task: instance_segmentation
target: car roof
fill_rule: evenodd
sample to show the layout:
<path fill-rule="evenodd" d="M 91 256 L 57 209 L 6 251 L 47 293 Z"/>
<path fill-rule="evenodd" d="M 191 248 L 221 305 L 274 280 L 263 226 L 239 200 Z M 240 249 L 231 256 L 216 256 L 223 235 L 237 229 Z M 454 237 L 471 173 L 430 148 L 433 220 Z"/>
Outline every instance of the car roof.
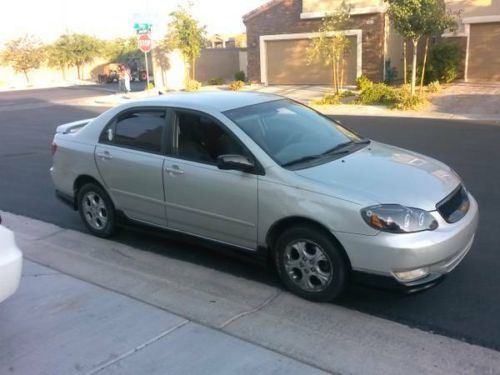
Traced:
<path fill-rule="evenodd" d="M 281 96 L 271 94 L 255 92 L 243 92 L 221 91 L 213 92 L 195 92 L 173 93 L 169 93 L 156 97 L 137 101 L 140 102 L 157 105 L 175 106 L 197 110 L 202 110 L 208 108 L 216 111 L 223 112 L 229 110 L 262 103 L 283 99 Z"/>

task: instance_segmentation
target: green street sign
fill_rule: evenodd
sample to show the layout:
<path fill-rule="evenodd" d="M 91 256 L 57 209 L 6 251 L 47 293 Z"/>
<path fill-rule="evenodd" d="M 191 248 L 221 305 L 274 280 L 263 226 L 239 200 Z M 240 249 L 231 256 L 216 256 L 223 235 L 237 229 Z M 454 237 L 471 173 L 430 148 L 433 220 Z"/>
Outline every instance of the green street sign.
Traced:
<path fill-rule="evenodd" d="M 151 30 L 152 26 L 152 23 L 141 23 L 135 22 L 134 25 L 134 29 L 137 30 Z"/>

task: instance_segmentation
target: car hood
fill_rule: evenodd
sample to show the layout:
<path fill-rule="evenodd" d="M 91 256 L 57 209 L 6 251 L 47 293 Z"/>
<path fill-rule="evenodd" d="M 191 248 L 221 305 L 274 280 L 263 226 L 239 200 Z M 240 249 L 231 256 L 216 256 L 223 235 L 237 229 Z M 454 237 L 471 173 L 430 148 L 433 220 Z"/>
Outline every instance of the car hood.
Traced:
<path fill-rule="evenodd" d="M 363 197 L 380 204 L 399 204 L 431 211 L 436 209 L 436 204 L 453 191 L 460 183 L 460 178 L 446 165 L 436 160 L 414 152 L 372 141 L 368 146 L 343 158 L 324 164 L 296 171 L 298 175 L 321 184 L 325 185 L 343 195 L 352 193 L 353 197 L 348 196 L 343 198 Z"/>

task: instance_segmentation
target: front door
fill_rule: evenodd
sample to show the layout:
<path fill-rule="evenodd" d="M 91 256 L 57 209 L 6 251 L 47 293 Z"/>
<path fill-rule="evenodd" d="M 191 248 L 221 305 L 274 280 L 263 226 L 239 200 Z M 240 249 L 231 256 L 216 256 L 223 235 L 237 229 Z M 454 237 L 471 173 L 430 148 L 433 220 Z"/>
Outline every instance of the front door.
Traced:
<path fill-rule="evenodd" d="M 164 165 L 165 187 L 165 195 L 168 214 L 168 226 L 173 229 L 249 249 L 255 249 L 257 240 L 257 175 L 238 171 L 219 170 L 215 164 L 217 156 L 225 154 L 235 154 L 248 155 L 248 152 L 223 125 L 207 115 L 196 112 L 178 111 L 173 116 L 172 155 L 166 157 Z"/>
<path fill-rule="evenodd" d="M 116 205 L 116 209 L 123 211 L 130 218 L 149 223 L 165 226 L 166 220 L 162 170 L 164 161 L 163 151 L 165 146 L 166 122 L 165 110 L 136 109 L 125 112 L 106 128 L 95 150 L 95 159 L 100 175 Z"/>

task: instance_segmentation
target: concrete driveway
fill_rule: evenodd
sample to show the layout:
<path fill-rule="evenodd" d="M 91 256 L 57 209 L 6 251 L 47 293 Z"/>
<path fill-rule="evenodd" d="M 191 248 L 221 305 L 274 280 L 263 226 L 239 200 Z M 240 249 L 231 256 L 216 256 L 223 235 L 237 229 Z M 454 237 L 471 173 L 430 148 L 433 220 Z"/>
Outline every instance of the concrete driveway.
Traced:
<path fill-rule="evenodd" d="M 432 99 L 432 110 L 439 113 L 453 113 L 457 115 L 468 115 L 475 114 L 500 118 L 500 83 L 476 82 L 472 83 L 454 83 L 446 86 L 441 93 Z"/>

